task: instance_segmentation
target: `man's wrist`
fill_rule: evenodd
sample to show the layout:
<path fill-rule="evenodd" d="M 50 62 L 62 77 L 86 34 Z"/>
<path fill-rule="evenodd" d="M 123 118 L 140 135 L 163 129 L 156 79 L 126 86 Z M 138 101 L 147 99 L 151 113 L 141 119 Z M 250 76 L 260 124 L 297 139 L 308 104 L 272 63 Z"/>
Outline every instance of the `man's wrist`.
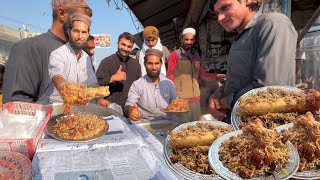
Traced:
<path fill-rule="evenodd" d="M 114 75 L 112 75 L 109 82 L 111 84 L 115 82 L 114 77 Z"/>
<path fill-rule="evenodd" d="M 101 98 L 98 100 L 98 104 L 102 106 L 108 106 L 112 103 L 111 102 L 103 98 Z"/>

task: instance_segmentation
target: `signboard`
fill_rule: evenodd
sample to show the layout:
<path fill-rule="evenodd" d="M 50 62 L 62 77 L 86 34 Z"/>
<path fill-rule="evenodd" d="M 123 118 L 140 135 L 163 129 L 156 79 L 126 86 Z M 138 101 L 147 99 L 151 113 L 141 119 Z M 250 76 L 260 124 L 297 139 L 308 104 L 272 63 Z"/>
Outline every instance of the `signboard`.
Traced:
<path fill-rule="evenodd" d="M 25 34 L 24 38 L 30 38 L 41 34 L 41 33 L 27 32 L 25 32 Z"/>
<path fill-rule="evenodd" d="M 92 34 L 92 35 L 94 38 L 94 43 L 96 48 L 110 48 L 110 35 L 108 34 Z"/>

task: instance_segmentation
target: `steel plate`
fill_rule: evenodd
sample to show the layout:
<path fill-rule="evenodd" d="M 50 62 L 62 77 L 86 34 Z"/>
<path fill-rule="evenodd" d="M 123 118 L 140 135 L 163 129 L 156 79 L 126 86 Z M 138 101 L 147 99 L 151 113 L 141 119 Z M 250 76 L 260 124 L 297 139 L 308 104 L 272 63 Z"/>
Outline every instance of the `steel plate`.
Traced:
<path fill-rule="evenodd" d="M 63 114 L 60 115 L 52 116 L 49 120 L 46 126 L 46 133 L 50 135 L 53 138 L 61 141 L 70 142 L 86 142 L 94 140 L 104 135 L 108 132 L 109 126 L 106 120 L 105 120 L 101 118 L 99 119 L 103 120 L 106 124 L 106 129 L 95 136 L 91 137 L 86 139 L 78 140 L 65 139 L 60 137 L 53 131 L 53 127 L 57 122 L 66 118 L 67 116 Z"/>
<path fill-rule="evenodd" d="M 185 179 L 199 180 L 206 179 L 210 180 L 211 179 L 222 179 L 222 178 L 216 175 L 217 176 L 214 176 L 203 174 L 193 171 L 192 171 L 185 167 L 181 164 L 179 162 L 174 164 L 174 163 L 171 162 L 169 157 L 173 154 L 169 145 L 170 143 L 170 133 L 165 140 L 164 149 L 164 153 L 163 153 L 165 161 L 168 166 L 171 170 L 179 175 Z M 230 125 L 223 122 L 210 120 L 212 121 L 196 121 L 182 124 L 174 129 L 173 132 L 176 132 L 180 130 L 185 128 L 190 125 L 194 125 L 197 123 L 209 123 L 215 125 L 226 126 L 230 126 Z"/>
<path fill-rule="evenodd" d="M 239 175 L 233 172 L 232 172 L 220 161 L 219 156 L 219 150 L 221 146 L 221 145 L 224 141 L 236 136 L 242 134 L 242 130 L 237 130 L 239 131 L 234 131 L 226 134 L 218 138 L 211 146 L 209 150 L 209 154 L 208 156 L 209 162 L 211 166 L 217 174 L 226 179 L 238 180 L 242 179 Z M 273 180 L 276 179 L 288 179 L 297 171 L 299 164 L 300 159 L 297 151 L 293 145 L 289 142 L 286 143 L 288 150 L 289 148 L 289 158 L 285 166 L 286 173 L 279 171 L 274 171 L 273 175 L 257 177 L 255 178 L 250 178 L 253 179 Z"/>
<path fill-rule="evenodd" d="M 240 97 L 245 98 L 246 98 L 252 95 L 257 93 L 258 92 L 265 91 L 269 88 L 279 88 L 290 91 L 299 92 L 303 92 L 303 91 L 295 87 L 287 86 L 266 86 L 268 87 L 264 87 L 253 89 L 249 91 Z M 238 99 L 234 106 L 231 113 L 231 123 L 232 127 L 235 131 L 240 129 L 238 125 L 242 123 L 241 117 L 237 114 L 239 107 L 239 101 Z"/>

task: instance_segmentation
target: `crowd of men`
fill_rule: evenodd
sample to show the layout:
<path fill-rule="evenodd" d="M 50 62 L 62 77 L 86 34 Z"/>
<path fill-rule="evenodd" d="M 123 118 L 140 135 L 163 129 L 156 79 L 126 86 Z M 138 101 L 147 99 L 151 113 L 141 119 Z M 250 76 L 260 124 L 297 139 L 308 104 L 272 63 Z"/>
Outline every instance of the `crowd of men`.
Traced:
<path fill-rule="evenodd" d="M 186 99 L 191 105 L 192 120 L 196 120 L 201 116 L 200 101 L 200 79 L 206 77 L 206 72 L 203 71 L 201 56 L 195 46 L 197 31 L 193 28 L 186 28 L 182 31 L 181 46 L 174 51 L 170 53 L 166 46 L 162 46 L 158 29 L 153 26 L 146 26 L 143 32 L 144 39 L 142 48 L 137 52 L 135 60 L 130 56 L 135 42 L 134 36 L 127 32 L 120 34 L 117 44 L 118 48 L 117 52 L 103 59 L 98 68 L 94 67 L 94 50 L 93 38 L 90 33 L 92 11 L 85 0 L 74 1 L 70 0 L 52 0 L 53 22 L 48 32 L 38 36 L 22 40 L 13 46 L 5 70 L 3 86 L 3 103 L 18 101 L 46 104 L 56 102 L 62 102 L 60 91 L 61 85 L 66 82 L 82 83 L 88 87 L 109 86 L 110 96 L 98 99 L 96 103 L 107 108 L 112 104 L 116 104 L 125 115 L 133 121 L 161 119 L 170 118 L 162 111 L 175 99 Z M 241 95 L 254 88 L 272 85 L 294 85 L 294 56 L 297 34 L 290 20 L 284 15 L 277 13 L 262 14 L 255 11 L 260 7 L 261 1 L 212 0 L 209 7 L 218 15 L 218 21 L 226 31 L 230 32 L 235 30 L 239 33 L 232 44 L 229 52 L 226 79 L 223 85 L 210 96 L 208 108 L 213 117 L 219 120 L 229 121 L 230 110 Z"/>

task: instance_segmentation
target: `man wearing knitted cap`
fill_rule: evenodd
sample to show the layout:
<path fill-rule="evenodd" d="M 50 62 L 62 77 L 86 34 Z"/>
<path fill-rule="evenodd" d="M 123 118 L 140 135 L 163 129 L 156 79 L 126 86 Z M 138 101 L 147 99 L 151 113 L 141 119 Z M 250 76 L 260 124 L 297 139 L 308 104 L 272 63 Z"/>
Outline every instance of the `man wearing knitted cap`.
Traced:
<path fill-rule="evenodd" d="M 166 64 L 167 64 L 170 53 L 167 47 L 162 45 L 161 42 L 159 35 L 159 32 L 157 28 L 153 26 L 146 26 L 143 32 L 144 43 L 143 41 L 142 49 L 141 50 L 137 52 L 136 57 L 139 61 L 140 66 L 141 64 L 141 69 L 142 75 L 143 77 L 146 73 L 146 70 L 144 66 L 144 57 L 147 49 L 157 49 L 163 52 L 162 63 L 161 72 L 165 77 L 166 75 Z"/>
<path fill-rule="evenodd" d="M 176 99 L 176 94 L 173 82 L 165 77 L 160 73 L 163 62 L 162 63 L 162 58 L 163 54 L 160 50 L 154 49 L 147 49 L 144 58 L 144 64 L 146 71 L 146 75 L 135 81 L 130 88 L 125 106 L 125 113 L 131 121 L 147 122 L 151 120 L 160 119 L 170 119 L 163 111 L 168 105 L 172 100 Z"/>
<path fill-rule="evenodd" d="M 24 39 L 15 44 L 12 48 L 6 66 L 7 72 L 5 70 L 3 90 L 3 103 L 14 101 L 33 102 L 37 102 L 42 95 L 50 80 L 48 70 L 49 56 L 52 51 L 65 44 L 68 40 L 68 38 L 64 31 L 63 27 L 73 13 L 78 12 L 84 14 L 91 15 L 92 13 L 85 0 L 52 0 L 52 11 L 53 20 L 52 25 L 48 32 L 35 37 Z"/>
<path fill-rule="evenodd" d="M 201 58 L 197 51 L 194 49 L 195 37 L 196 33 L 195 29 L 191 28 L 187 28 L 183 30 L 182 37 L 182 46 L 178 49 L 176 51 L 172 52 L 169 58 L 168 64 L 168 68 L 167 77 L 173 81 L 176 87 L 177 95 L 179 99 L 186 99 L 190 103 L 192 112 L 192 117 L 185 121 L 192 121 L 197 120 L 201 116 L 200 101 L 200 91 L 199 84 L 198 80 L 202 77 L 204 73 L 202 67 L 202 63 Z"/>
<path fill-rule="evenodd" d="M 69 42 L 55 50 L 51 54 L 49 60 L 49 75 L 51 80 L 44 93 L 40 99 L 38 103 L 45 104 L 57 102 L 63 102 L 60 93 L 60 88 L 65 82 L 69 82 L 81 84 L 86 85 L 86 87 L 99 87 L 98 82 L 93 70 L 92 64 L 89 55 L 82 50 L 86 46 L 86 42 L 89 36 L 89 32 L 91 23 L 91 18 L 85 14 L 76 13 L 72 15 L 70 22 L 67 25 L 67 31 L 69 38 Z M 99 104 L 103 105 L 106 100 L 102 98 L 99 100 Z"/>

